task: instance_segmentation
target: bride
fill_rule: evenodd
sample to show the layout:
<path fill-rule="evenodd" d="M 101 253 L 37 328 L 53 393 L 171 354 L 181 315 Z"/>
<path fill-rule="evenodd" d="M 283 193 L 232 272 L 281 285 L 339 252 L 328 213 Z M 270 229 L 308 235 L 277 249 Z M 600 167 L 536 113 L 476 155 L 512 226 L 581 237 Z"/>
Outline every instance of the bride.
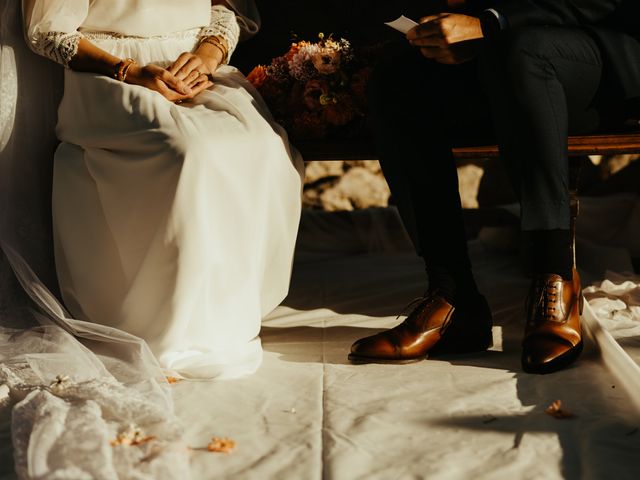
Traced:
<path fill-rule="evenodd" d="M 146 340 L 163 367 L 187 378 L 229 378 L 251 373 L 259 366 L 262 354 L 259 336 L 261 318 L 281 302 L 287 292 L 300 211 L 301 158 L 289 145 L 285 132 L 273 121 L 265 105 L 245 78 L 227 63 L 241 35 L 250 35 L 257 28 L 255 7 L 251 1 L 187 0 L 28 0 L 23 8 L 28 44 L 36 52 L 66 67 L 56 132 L 60 142 L 55 153 L 53 189 L 53 224 L 56 268 L 63 300 L 74 317 L 128 332 Z"/>

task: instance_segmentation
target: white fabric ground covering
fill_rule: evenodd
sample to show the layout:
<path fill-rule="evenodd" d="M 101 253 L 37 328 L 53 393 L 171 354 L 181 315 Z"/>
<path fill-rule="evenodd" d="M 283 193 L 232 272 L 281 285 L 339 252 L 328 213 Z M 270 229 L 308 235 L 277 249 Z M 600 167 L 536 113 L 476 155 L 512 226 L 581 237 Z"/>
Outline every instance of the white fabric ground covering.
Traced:
<path fill-rule="evenodd" d="M 181 383 L 174 386 L 177 413 L 186 426 L 188 443 L 205 446 L 211 436 L 229 436 L 238 442 L 237 451 L 227 456 L 198 452 L 193 455 L 193 478 L 283 478 L 287 479 L 420 478 L 462 479 L 471 478 L 581 478 L 636 478 L 640 467 L 640 419 L 616 376 L 607 370 L 591 342 L 575 367 L 546 377 L 522 374 L 519 362 L 523 304 L 529 282 L 520 272 L 518 259 L 509 246 L 488 232 L 470 246 L 478 280 L 494 311 L 494 348 L 486 354 L 426 361 L 411 365 L 351 365 L 345 360 L 350 344 L 356 339 L 397 323 L 395 317 L 407 302 L 424 291 L 422 265 L 411 252 L 393 210 L 380 210 L 341 214 L 309 213 L 304 217 L 290 296 L 264 323 L 262 336 L 265 350 L 264 365 L 253 378 L 214 383 Z M 639 361 L 640 319 L 638 315 L 640 280 L 636 280 L 634 294 L 628 295 L 625 310 L 615 299 L 593 305 L 601 315 L 616 309 L 626 323 L 611 319 L 606 324 Z M 602 265 L 621 270 L 630 266 L 629 247 L 620 241 L 614 250 L 591 239 L 580 242 L 593 258 L 585 258 L 584 278 L 603 279 Z M 637 228 L 637 198 L 621 197 L 608 205 L 617 209 L 630 208 L 619 220 Z M 559 421 L 544 413 L 545 407 L 558 398 L 577 418 Z M 583 201 L 583 230 L 588 231 L 594 202 Z M 588 295 L 604 296 L 607 286 Z"/>
<path fill-rule="evenodd" d="M 234 381 L 184 382 L 173 385 L 176 412 L 186 431 L 184 444 L 204 448 L 212 436 L 233 438 L 238 448 L 229 455 L 192 451 L 192 478 L 303 479 L 405 478 L 470 479 L 636 478 L 640 463 L 640 417 L 620 383 L 629 379 L 607 369 L 592 342 L 574 367 L 546 377 L 522 374 L 519 361 L 524 296 L 530 282 L 522 275 L 513 237 L 508 231 L 487 230 L 470 246 L 477 278 L 494 311 L 494 349 L 484 354 L 425 361 L 414 365 L 350 365 L 345 358 L 353 340 L 394 324 L 404 304 L 424 291 L 422 265 L 411 251 L 395 211 L 389 209 L 337 214 L 307 212 L 303 217 L 291 292 L 285 303 L 264 321 L 262 336 L 265 352 L 264 364 L 256 375 Z M 634 196 L 583 202 L 580 231 L 589 235 L 579 241 L 585 285 L 597 280 L 597 286 L 587 291 L 593 308 L 631 356 L 639 362 L 640 278 L 605 274 L 603 267 L 622 272 L 631 267 L 630 251 L 637 257 L 640 202 Z M 9 439 L 10 408 L 0 408 L 0 478 L 12 478 Z M 578 417 L 559 421 L 543 412 L 557 398 Z M 593 214 L 605 204 L 614 215 Z M 595 236 L 607 232 L 619 232 L 608 238 Z M 600 284 L 607 275 L 610 283 Z"/>

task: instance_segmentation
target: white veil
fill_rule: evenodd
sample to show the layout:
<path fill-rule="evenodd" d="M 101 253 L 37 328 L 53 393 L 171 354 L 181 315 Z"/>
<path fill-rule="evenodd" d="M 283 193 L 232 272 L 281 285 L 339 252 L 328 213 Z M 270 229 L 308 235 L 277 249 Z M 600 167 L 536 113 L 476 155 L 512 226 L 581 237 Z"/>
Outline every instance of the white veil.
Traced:
<path fill-rule="evenodd" d="M 227 0 L 227 3 L 235 10 L 242 32 L 241 40 L 244 40 L 249 38 L 257 33 L 260 27 L 261 23 L 260 15 L 254 0 Z"/>
<path fill-rule="evenodd" d="M 144 341 L 119 330 L 72 319 L 56 299 L 57 285 L 54 263 L 51 218 L 51 194 L 56 115 L 62 92 L 62 68 L 50 61 L 33 54 L 25 41 L 24 30 L 31 31 L 32 25 L 24 25 L 21 6 L 27 12 L 57 3 L 40 0 L 5 0 L 0 3 L 0 417 L 11 408 L 13 448 L 4 441 L 0 447 L 0 475 L 9 474 L 13 455 L 18 475 L 24 478 L 41 477 L 52 473 L 42 458 L 60 458 L 60 469 L 78 468 L 89 477 L 95 468 L 101 475 L 110 468 L 115 478 L 138 474 L 138 478 L 188 478 L 188 454 L 185 448 L 172 448 L 180 443 L 180 432 L 172 412 L 172 400 L 164 374 Z M 47 420 L 42 405 L 59 413 L 66 430 L 73 431 L 69 410 L 61 400 L 65 398 L 86 408 L 86 412 L 101 412 L 98 419 L 88 414 L 81 422 L 75 417 L 75 427 L 80 430 L 97 421 L 92 433 L 112 436 L 124 426 L 134 423 L 162 441 L 153 447 L 165 445 L 153 461 L 142 464 L 130 454 L 119 457 L 110 451 L 96 452 L 88 460 L 69 448 L 58 428 L 45 429 Z M 228 3 L 236 10 L 245 39 L 258 31 L 260 20 L 253 0 L 232 0 Z M 42 448 L 40 455 L 30 456 L 25 452 Z M 50 430 L 61 437 L 51 439 Z M 0 429 L 9 427 L 0 420 Z M 6 432 L 0 432 L 0 437 L 7 438 Z M 56 382 L 68 387 L 59 389 Z"/>

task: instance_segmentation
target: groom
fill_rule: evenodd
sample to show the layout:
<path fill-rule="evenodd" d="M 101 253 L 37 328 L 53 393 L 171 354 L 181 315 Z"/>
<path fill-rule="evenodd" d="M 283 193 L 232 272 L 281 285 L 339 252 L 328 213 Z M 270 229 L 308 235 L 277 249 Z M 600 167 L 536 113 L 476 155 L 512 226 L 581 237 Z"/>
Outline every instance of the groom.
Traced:
<path fill-rule="evenodd" d="M 582 296 L 579 276 L 573 265 L 568 184 L 567 135 L 588 133 L 622 121 L 640 102 L 640 4 L 637 0 L 439 0 L 435 13 L 422 18 L 419 25 L 407 33 L 408 50 L 377 69 L 369 85 L 372 119 L 383 169 L 405 224 L 426 267 L 429 288 L 402 325 L 356 342 L 349 357 L 354 362 L 410 363 L 436 354 L 483 351 L 492 345 L 490 308 L 476 286 L 468 255 L 458 189 L 457 173 L 451 151 L 453 145 L 497 143 L 521 205 L 521 228 L 530 239 L 534 279 L 528 295 L 521 364 L 526 372 L 550 374 L 577 360 L 583 346 L 580 318 Z"/>

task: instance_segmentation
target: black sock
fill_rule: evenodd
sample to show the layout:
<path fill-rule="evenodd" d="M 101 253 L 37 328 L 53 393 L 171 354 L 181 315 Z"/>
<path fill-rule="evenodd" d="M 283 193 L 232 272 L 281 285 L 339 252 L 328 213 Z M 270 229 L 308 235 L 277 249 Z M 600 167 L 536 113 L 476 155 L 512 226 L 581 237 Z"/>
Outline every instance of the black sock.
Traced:
<path fill-rule="evenodd" d="M 470 268 L 458 268 L 454 269 L 445 267 L 440 265 L 433 265 L 426 268 L 429 281 L 429 291 L 436 291 L 451 304 L 455 306 L 458 300 L 479 294 L 478 293 L 477 286 Z"/>
<path fill-rule="evenodd" d="M 561 275 L 566 281 L 572 278 L 573 263 L 572 244 L 572 239 L 570 230 L 558 229 L 556 230 L 541 230 L 531 231 L 531 238 L 533 270 L 533 274 L 546 274 L 551 273 Z"/>

